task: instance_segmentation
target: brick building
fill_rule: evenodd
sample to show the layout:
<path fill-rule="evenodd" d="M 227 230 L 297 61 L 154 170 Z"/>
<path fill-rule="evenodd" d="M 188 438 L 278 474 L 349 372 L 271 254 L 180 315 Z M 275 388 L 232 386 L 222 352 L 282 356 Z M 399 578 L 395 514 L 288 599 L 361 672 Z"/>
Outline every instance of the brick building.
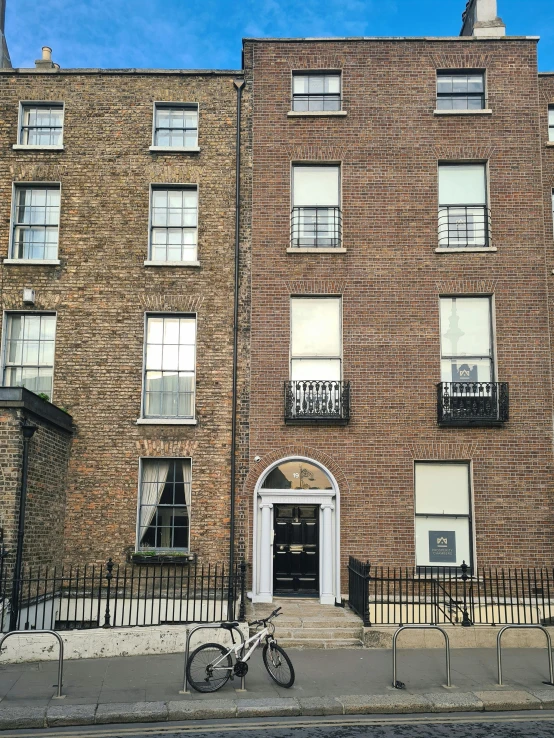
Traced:
<path fill-rule="evenodd" d="M 349 554 L 388 566 L 531 566 L 552 560 L 552 381 L 549 289 L 554 161 L 554 76 L 537 74 L 536 38 L 507 36 L 493 0 L 469 0 L 461 37 L 408 39 L 247 39 L 243 46 L 243 71 L 91 70 L 57 68 L 47 48 L 33 70 L 0 68 L 0 220 L 3 386 L 24 385 L 69 412 L 73 423 L 67 454 L 59 457 L 64 533 L 54 557 L 85 563 L 162 553 L 170 560 L 224 561 L 228 556 L 234 482 L 237 490 L 236 554 L 252 564 L 252 597 L 260 602 L 294 591 L 333 604 L 346 592 L 346 565 Z M 25 403 L 3 414 L 2 442 L 14 452 L 9 461 L 12 487 L 20 446 L 17 423 L 25 416 Z M 245 77 L 239 199 L 236 204 L 237 81 Z M 238 353 L 236 475 L 232 480 L 234 335 Z M 237 206 L 240 248 L 237 322 L 234 315 Z M 0 508 L 7 538 L 13 534 L 14 503 Z M 42 425 L 32 443 L 40 449 Z"/>
<path fill-rule="evenodd" d="M 242 494 L 245 546 L 253 565 L 253 600 L 270 601 L 274 593 L 304 592 L 332 604 L 346 591 L 346 566 L 349 554 L 386 566 L 534 566 L 552 558 L 552 411 L 547 264 L 543 215 L 546 211 L 549 251 L 552 243 L 551 204 L 554 169 L 543 191 L 540 165 L 554 153 L 539 142 L 546 133 L 546 103 L 554 104 L 553 77 L 542 76 L 540 106 L 535 38 L 506 36 L 494 2 L 468 2 L 461 37 L 428 39 L 249 39 L 244 42 L 245 72 L 253 90 L 252 289 L 250 416 L 250 466 Z"/>
<path fill-rule="evenodd" d="M 58 69 L 47 48 L 34 69 L 0 69 L 0 216 L 3 385 L 24 385 L 69 412 L 74 424 L 67 478 L 63 556 L 66 562 L 124 561 L 131 554 L 157 551 L 218 561 L 227 559 L 229 542 L 235 220 L 235 187 L 237 88 L 241 72 Z M 41 428 L 32 443 L 40 444 Z"/>

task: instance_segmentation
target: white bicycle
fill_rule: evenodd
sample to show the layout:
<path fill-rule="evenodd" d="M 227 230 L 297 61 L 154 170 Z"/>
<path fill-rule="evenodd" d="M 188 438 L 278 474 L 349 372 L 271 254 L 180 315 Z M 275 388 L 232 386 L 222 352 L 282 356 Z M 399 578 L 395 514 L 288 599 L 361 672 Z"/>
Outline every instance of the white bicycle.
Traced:
<path fill-rule="evenodd" d="M 205 693 L 218 691 L 230 678 L 246 676 L 248 669 L 248 660 L 264 638 L 266 642 L 263 648 L 263 661 L 270 676 L 280 686 L 289 688 L 294 684 L 295 676 L 294 668 L 287 654 L 274 638 L 275 626 L 272 622 L 282 608 L 280 606 L 266 618 L 249 623 L 250 627 L 261 625 L 262 629 L 246 640 L 244 644 L 240 643 L 236 644 L 233 635 L 233 627 L 238 626 L 237 622 L 228 622 L 220 624 L 222 628 L 229 630 L 233 639 L 233 646 L 228 649 L 218 643 L 209 643 L 202 645 L 193 652 L 189 658 L 186 666 L 188 682 L 196 691 Z M 235 659 L 234 665 L 232 655 Z"/>

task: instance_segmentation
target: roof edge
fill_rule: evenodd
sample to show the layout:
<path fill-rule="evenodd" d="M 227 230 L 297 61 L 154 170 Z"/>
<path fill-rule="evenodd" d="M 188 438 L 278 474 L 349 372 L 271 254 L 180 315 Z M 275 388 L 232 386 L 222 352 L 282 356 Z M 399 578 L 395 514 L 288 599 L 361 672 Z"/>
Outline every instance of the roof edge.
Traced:
<path fill-rule="evenodd" d="M 85 74 L 124 75 L 144 75 L 161 76 L 168 75 L 173 76 L 177 75 L 194 76 L 220 76 L 224 77 L 233 76 L 244 76 L 244 70 L 205 70 L 157 69 L 124 68 L 120 69 L 86 68 L 64 68 L 47 70 L 32 68 L 7 68 L 0 69 L 0 73 L 23 74 L 33 74 L 45 76 L 53 75 L 76 74 Z"/>

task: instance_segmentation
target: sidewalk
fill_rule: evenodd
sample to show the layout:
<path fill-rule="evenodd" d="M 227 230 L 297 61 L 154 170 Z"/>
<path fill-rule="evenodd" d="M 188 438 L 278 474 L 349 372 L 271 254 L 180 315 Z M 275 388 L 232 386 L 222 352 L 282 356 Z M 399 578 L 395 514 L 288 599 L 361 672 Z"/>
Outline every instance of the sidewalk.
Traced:
<path fill-rule="evenodd" d="M 392 651 L 367 649 L 307 650 L 288 649 L 296 672 L 296 683 L 291 689 L 282 689 L 272 682 L 263 665 L 260 650 L 250 659 L 245 692 L 240 692 L 240 679 L 229 682 L 217 693 L 183 695 L 183 656 L 179 654 L 65 661 L 64 670 L 63 700 L 54 699 L 57 670 L 57 661 L 0 666 L 0 729 L 6 729 L 108 723 L 265 716 L 435 712 L 494 710 L 554 709 L 554 688 L 543 684 L 548 678 L 547 649 L 503 649 L 503 687 L 496 686 L 496 649 L 457 649 L 452 651 L 452 689 L 445 688 L 445 652 L 438 649 L 421 650 L 399 649 L 397 678 L 406 684 L 406 690 L 392 689 Z"/>

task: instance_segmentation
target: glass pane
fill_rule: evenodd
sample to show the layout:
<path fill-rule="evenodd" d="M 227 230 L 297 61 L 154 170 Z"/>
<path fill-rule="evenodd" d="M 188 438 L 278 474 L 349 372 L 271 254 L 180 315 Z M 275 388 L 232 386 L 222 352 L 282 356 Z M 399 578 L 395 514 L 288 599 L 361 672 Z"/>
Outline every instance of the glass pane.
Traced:
<path fill-rule="evenodd" d="M 194 346 L 188 345 L 182 345 L 178 347 L 178 366 L 179 370 L 184 371 L 186 370 L 190 371 L 194 371 L 195 365 L 195 353 Z"/>
<path fill-rule="evenodd" d="M 305 359 L 299 360 L 293 359 L 291 362 L 291 380 L 316 380 L 337 381 L 341 381 L 341 363 L 339 359 L 333 360 L 321 359 L 315 360 Z"/>
<path fill-rule="evenodd" d="M 453 81 L 453 92 L 458 93 L 464 93 L 468 91 L 468 77 L 465 75 L 454 75 L 452 79 Z"/>
<path fill-rule="evenodd" d="M 484 82 L 483 75 L 469 75 L 468 78 L 467 89 L 468 87 L 468 92 L 483 92 L 484 88 Z"/>
<path fill-rule="evenodd" d="M 196 337 L 196 321 L 193 319 L 181 318 L 179 327 L 180 333 L 180 344 L 190 344 L 194 345 Z"/>
<path fill-rule="evenodd" d="M 291 460 L 283 463 L 271 470 L 262 484 L 262 488 L 271 489 L 311 489 L 328 490 L 332 489 L 332 485 L 331 481 L 325 472 L 314 464 L 301 460 Z"/>
<path fill-rule="evenodd" d="M 446 566 L 459 567 L 465 561 L 468 565 L 471 561 L 471 547 L 469 523 L 469 518 L 416 517 L 415 522 L 416 544 L 416 566 Z"/>
<path fill-rule="evenodd" d="M 294 357 L 306 356 L 339 357 L 341 353 L 341 298 L 292 298 L 291 303 L 291 352 Z"/>
<path fill-rule="evenodd" d="M 441 356 L 491 357 L 490 312 L 490 298 L 478 298 L 441 298 L 440 303 L 441 345 Z"/>
<path fill-rule="evenodd" d="M 340 94 L 340 75 L 334 75 L 326 77 L 326 92 L 331 93 Z"/>
<path fill-rule="evenodd" d="M 416 513 L 437 515 L 442 514 L 465 515 L 469 514 L 469 468 L 467 464 L 446 463 L 415 463 Z"/>
<path fill-rule="evenodd" d="M 437 75 L 437 91 L 440 93 L 451 93 L 453 90 L 453 80 L 452 76 L 448 75 Z"/>
<path fill-rule="evenodd" d="M 486 169 L 484 164 L 451 165 L 441 164 L 439 168 L 439 205 L 471 205 L 486 205 L 486 179 L 485 175 Z"/>
<path fill-rule="evenodd" d="M 164 344 L 170 344 L 179 345 L 179 332 L 180 322 L 178 318 L 164 318 Z"/>
<path fill-rule="evenodd" d="M 441 382 L 490 382 L 493 380 L 492 371 L 492 361 L 488 359 L 461 361 L 457 361 L 449 359 L 441 359 Z"/>
<path fill-rule="evenodd" d="M 308 78 L 308 86 L 310 94 L 322 94 L 325 90 L 325 77 L 322 75 L 315 75 Z"/>
<path fill-rule="evenodd" d="M 154 345 L 148 345 L 146 355 L 146 370 L 162 370 L 162 346 L 158 344 Z"/>
<path fill-rule="evenodd" d="M 308 77 L 305 75 L 293 75 L 293 94 L 306 94 L 308 91 Z"/>
<path fill-rule="evenodd" d="M 178 370 L 179 366 L 179 348 L 177 345 L 165 344 L 163 348 L 163 353 L 162 370 Z"/>
<path fill-rule="evenodd" d="M 147 328 L 147 340 L 149 344 L 155 343 L 160 345 L 163 341 L 163 318 L 152 317 L 148 317 Z"/>

